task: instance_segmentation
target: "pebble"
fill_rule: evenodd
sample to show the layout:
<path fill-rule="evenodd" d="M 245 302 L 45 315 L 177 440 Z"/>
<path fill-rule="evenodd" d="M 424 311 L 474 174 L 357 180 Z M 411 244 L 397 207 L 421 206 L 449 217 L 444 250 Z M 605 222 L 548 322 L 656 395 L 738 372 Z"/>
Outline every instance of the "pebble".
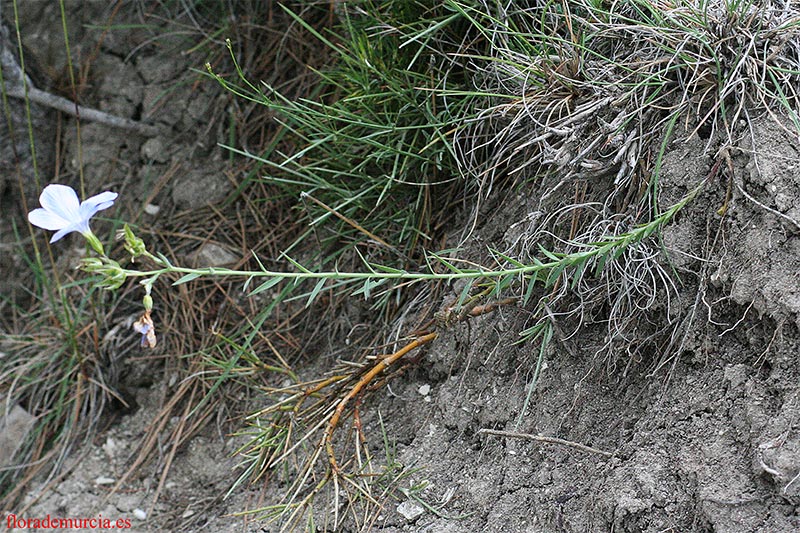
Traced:
<path fill-rule="evenodd" d="M 22 442 L 24 442 L 35 423 L 35 417 L 29 413 L 19 405 L 14 405 L 9 409 L 6 403 L 8 398 L 0 398 L 0 403 L 3 407 L 0 410 L 0 468 L 13 462 L 16 451 Z"/>
<path fill-rule="evenodd" d="M 162 140 L 157 137 L 149 138 L 142 146 L 141 151 L 142 156 L 146 159 L 149 159 L 159 163 L 165 163 L 168 159 L 168 154 L 162 141 Z"/>
<path fill-rule="evenodd" d="M 427 396 L 430 392 L 431 388 L 431 386 L 427 384 L 423 384 L 425 385 L 420 386 L 418 390 L 419 394 L 423 396 Z"/>
<path fill-rule="evenodd" d="M 406 520 L 410 521 L 414 520 L 420 516 L 424 513 L 424 508 L 416 503 L 411 501 L 407 501 L 400 503 L 397 507 L 397 512 L 403 516 Z"/>
<path fill-rule="evenodd" d="M 133 510 L 133 516 L 138 520 L 143 521 L 147 518 L 147 514 L 144 510 L 137 508 Z"/>
<path fill-rule="evenodd" d="M 144 212 L 149 215 L 154 216 L 158 214 L 160 210 L 160 206 L 153 204 L 149 203 L 144 206 Z"/>
<path fill-rule="evenodd" d="M 190 258 L 193 265 L 200 267 L 220 267 L 235 264 L 238 259 L 238 256 L 225 247 L 210 242 L 202 245 Z"/>
<path fill-rule="evenodd" d="M 114 458 L 119 448 L 119 444 L 111 437 L 107 437 L 107 441 L 103 444 L 102 448 L 109 458 Z"/>
<path fill-rule="evenodd" d="M 97 485 L 110 485 L 115 483 L 115 479 L 110 477 L 100 476 L 93 481 Z"/>

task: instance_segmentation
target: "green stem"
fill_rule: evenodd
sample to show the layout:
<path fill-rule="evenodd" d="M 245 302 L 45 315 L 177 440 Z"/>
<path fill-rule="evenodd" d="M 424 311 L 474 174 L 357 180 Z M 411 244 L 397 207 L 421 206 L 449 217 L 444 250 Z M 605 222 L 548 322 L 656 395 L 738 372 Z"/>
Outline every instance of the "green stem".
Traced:
<path fill-rule="evenodd" d="M 276 278 L 299 281 L 312 279 L 319 280 L 333 279 L 340 280 L 447 280 L 506 277 L 511 276 L 529 276 L 541 271 L 553 269 L 567 265 L 578 265 L 598 256 L 605 256 L 611 254 L 617 249 L 624 248 L 651 235 L 656 229 L 669 221 L 681 209 L 694 198 L 703 185 L 694 189 L 683 199 L 647 224 L 602 242 L 590 243 L 591 249 L 570 254 L 547 254 L 551 261 L 544 263 L 537 260 L 534 264 L 524 265 L 517 262 L 515 267 L 495 270 L 487 269 L 459 269 L 440 259 L 451 271 L 446 273 L 424 272 L 412 272 L 384 267 L 370 267 L 370 272 L 347 272 L 333 271 L 313 272 L 292 261 L 301 270 L 293 272 L 235 270 L 215 267 L 197 268 L 190 268 L 171 265 L 164 260 L 147 253 L 148 257 L 159 265 L 167 265 L 160 269 L 146 271 L 123 269 L 125 275 L 131 277 L 156 277 L 162 274 L 176 273 L 185 275 L 176 284 L 187 282 L 202 277 L 211 277 Z"/>

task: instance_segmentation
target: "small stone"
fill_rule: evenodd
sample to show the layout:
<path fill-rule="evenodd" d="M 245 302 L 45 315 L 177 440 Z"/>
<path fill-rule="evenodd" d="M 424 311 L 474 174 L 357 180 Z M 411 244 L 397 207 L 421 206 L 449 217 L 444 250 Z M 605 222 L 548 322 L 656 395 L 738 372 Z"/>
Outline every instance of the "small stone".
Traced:
<path fill-rule="evenodd" d="M 181 518 L 188 518 L 194 515 L 195 513 L 196 512 L 191 509 L 187 509 L 183 514 L 182 512 Z"/>
<path fill-rule="evenodd" d="M 7 416 L 0 416 L 0 467 L 5 466 L 11 463 L 18 448 L 26 439 L 28 434 L 35 424 L 36 419 L 24 409 L 18 405 L 14 405 L 8 412 Z M 1 403 L 5 405 L 4 398 Z"/>
<path fill-rule="evenodd" d="M 219 267 L 231 265 L 237 262 L 239 257 L 226 248 L 217 244 L 211 242 L 207 242 L 200 247 L 190 258 L 190 263 L 195 267 Z"/>
<path fill-rule="evenodd" d="M 97 485 L 110 485 L 115 483 L 115 479 L 113 478 L 103 476 L 99 476 L 93 481 Z"/>
<path fill-rule="evenodd" d="M 414 502 L 410 501 L 406 501 L 401 503 L 397 507 L 397 512 L 402 515 L 405 519 L 409 521 L 413 521 L 424 513 L 424 508 Z"/>
<path fill-rule="evenodd" d="M 223 201 L 232 189 L 232 185 L 222 170 L 213 165 L 205 169 L 187 169 L 186 175 L 173 184 L 172 195 L 173 202 L 180 209 L 193 210 L 209 205 L 214 205 Z"/>
<path fill-rule="evenodd" d="M 150 160 L 160 163 L 166 162 L 169 158 L 166 152 L 164 144 L 158 137 L 154 137 L 147 140 L 143 145 L 141 149 L 141 153 L 144 158 Z"/>
<path fill-rule="evenodd" d="M 149 215 L 154 216 L 158 214 L 160 210 L 160 206 L 153 204 L 149 203 L 144 206 L 144 212 Z"/>
<path fill-rule="evenodd" d="M 118 444 L 112 437 L 107 437 L 106 441 L 102 447 L 103 450 L 109 458 L 114 458 L 119 448 Z"/>
<path fill-rule="evenodd" d="M 135 508 L 132 513 L 134 517 L 138 520 L 143 521 L 147 518 L 147 513 L 143 510 L 139 508 Z"/>
<path fill-rule="evenodd" d="M 731 389 L 737 389 L 744 386 L 748 379 L 748 366 L 741 364 L 735 365 L 727 365 L 724 369 L 723 374 L 724 380 L 729 381 Z"/>
<path fill-rule="evenodd" d="M 421 386 L 420 386 L 418 390 L 419 394 L 423 396 L 426 396 L 430 393 L 431 387 L 429 384 L 425 384 Z"/>
<path fill-rule="evenodd" d="M 142 502 L 142 498 L 140 494 L 132 493 L 119 493 L 115 499 L 114 505 L 118 510 L 118 512 L 126 514 L 132 513 Z"/>

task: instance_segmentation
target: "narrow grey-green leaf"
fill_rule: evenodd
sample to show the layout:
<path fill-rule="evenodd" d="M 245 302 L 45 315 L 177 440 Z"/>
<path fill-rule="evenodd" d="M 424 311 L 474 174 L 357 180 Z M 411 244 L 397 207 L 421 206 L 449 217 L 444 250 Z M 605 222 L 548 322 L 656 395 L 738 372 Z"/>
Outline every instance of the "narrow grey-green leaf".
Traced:
<path fill-rule="evenodd" d="M 391 274 L 407 274 L 407 271 L 375 263 L 371 263 L 371 265 L 375 270 Z"/>
<path fill-rule="evenodd" d="M 561 257 L 560 258 L 558 254 L 553 253 L 546 249 L 540 244 L 538 246 L 540 251 L 547 257 L 552 260 L 555 261 L 560 261 Z"/>
<path fill-rule="evenodd" d="M 196 279 L 200 277 L 201 277 L 202 273 L 190 273 L 183 276 L 172 284 L 174 286 L 180 285 Z"/>
<path fill-rule="evenodd" d="M 463 271 L 442 258 L 437 256 L 436 260 L 445 266 L 453 272 L 459 274 L 463 272 Z"/>
<path fill-rule="evenodd" d="M 583 276 L 586 266 L 587 262 L 584 260 L 578 263 L 575 269 L 572 280 L 571 287 L 574 290 L 578 285 Z"/>
<path fill-rule="evenodd" d="M 312 290 L 306 303 L 306 307 L 310 306 L 319 294 L 323 288 L 327 280 L 323 278 L 318 280 L 313 290 Z"/>
<path fill-rule="evenodd" d="M 457 308 L 460 308 L 469 297 L 472 288 L 475 282 L 475 278 L 468 280 L 460 294 L 459 298 L 457 302 Z"/>
<path fill-rule="evenodd" d="M 548 275 L 545 284 L 549 287 L 555 284 L 555 283 L 559 278 L 568 265 L 564 261 L 553 268 Z"/>
<path fill-rule="evenodd" d="M 525 292 L 522 302 L 523 306 L 527 305 L 532 295 L 535 288 L 536 283 L 539 279 L 538 277 L 538 273 L 534 273 L 534 274 L 528 277 L 527 280 L 528 285 Z"/>
<path fill-rule="evenodd" d="M 516 267 L 521 268 L 527 266 L 521 262 L 503 253 L 498 251 L 494 251 L 494 253 L 504 260 L 508 262 Z"/>
<path fill-rule="evenodd" d="M 255 252 L 256 251 L 252 251 L 252 256 L 253 256 L 262 272 L 267 272 L 266 268 L 263 264 L 258 256 Z"/>
<path fill-rule="evenodd" d="M 297 261 L 293 259 L 289 256 L 284 256 L 288 261 L 302 272 L 305 273 L 310 273 L 312 272 Z"/>
<path fill-rule="evenodd" d="M 273 277 L 268 280 L 260 285 L 251 292 L 249 296 L 253 296 L 261 293 L 273 287 L 282 281 L 282 278 L 278 277 Z"/>
<path fill-rule="evenodd" d="M 608 257 L 605 255 L 599 255 L 597 261 L 594 271 L 594 275 L 596 278 L 600 276 L 605 266 Z"/>

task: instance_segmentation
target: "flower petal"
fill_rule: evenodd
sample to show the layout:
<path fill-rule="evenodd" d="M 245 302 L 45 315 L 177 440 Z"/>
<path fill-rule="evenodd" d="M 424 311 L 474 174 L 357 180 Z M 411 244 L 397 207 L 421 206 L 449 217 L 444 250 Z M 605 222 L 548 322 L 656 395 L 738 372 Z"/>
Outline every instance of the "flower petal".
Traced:
<path fill-rule="evenodd" d="M 70 225 L 71 222 L 52 212 L 42 208 L 36 208 L 28 214 L 28 219 L 30 223 L 42 229 L 54 231 L 62 229 Z"/>
<path fill-rule="evenodd" d="M 87 220 L 99 211 L 106 209 L 112 206 L 118 195 L 117 193 L 106 191 L 91 197 L 81 203 L 79 208 L 81 220 Z"/>
<path fill-rule="evenodd" d="M 75 232 L 82 232 L 81 224 L 71 224 L 56 232 L 51 238 L 50 243 L 54 243 L 70 233 Z M 89 224 L 82 224 L 87 226 Z"/>
<path fill-rule="evenodd" d="M 143 341 L 143 347 L 146 346 L 151 349 L 155 348 L 157 344 L 157 340 L 156 335 L 154 329 L 150 328 L 144 336 Z"/>
<path fill-rule="evenodd" d="M 46 186 L 40 196 L 40 203 L 43 208 L 59 216 L 63 219 L 72 222 L 79 220 L 80 214 L 79 207 L 80 203 L 76 192 L 70 187 L 58 184 L 51 184 Z"/>

